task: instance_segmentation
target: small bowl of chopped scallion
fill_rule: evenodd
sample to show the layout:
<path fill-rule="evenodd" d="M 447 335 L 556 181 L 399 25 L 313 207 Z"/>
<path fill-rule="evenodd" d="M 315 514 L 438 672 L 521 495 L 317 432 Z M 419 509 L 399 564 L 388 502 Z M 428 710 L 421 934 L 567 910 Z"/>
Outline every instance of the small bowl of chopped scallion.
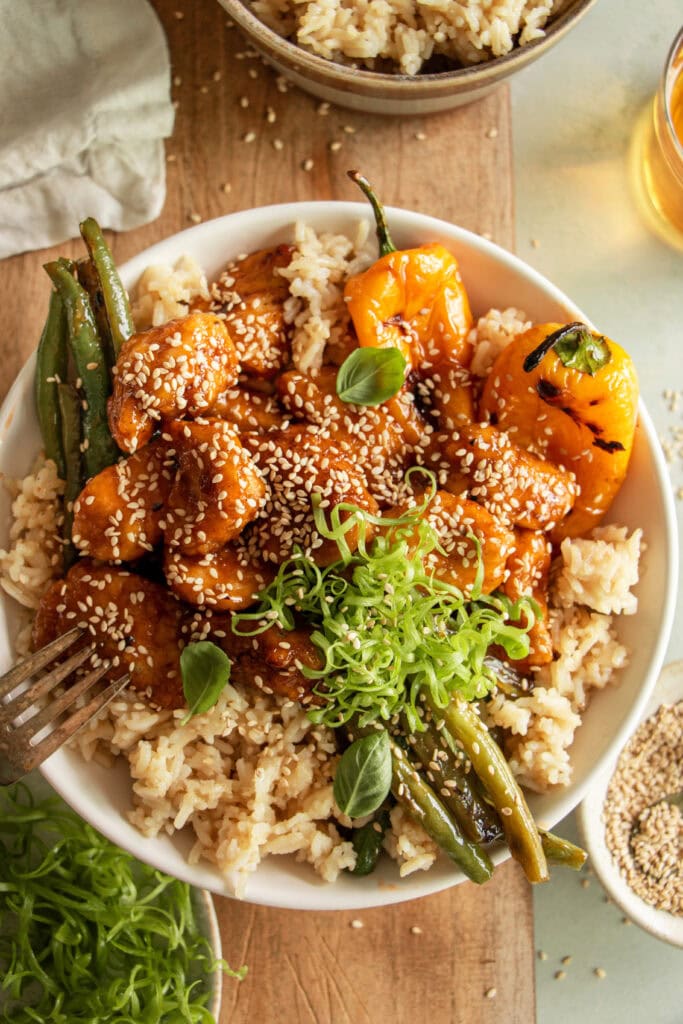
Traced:
<path fill-rule="evenodd" d="M 222 977 L 242 978 L 244 971 L 233 971 L 221 957 L 220 936 L 210 895 L 142 863 L 100 835 L 38 781 L 0 791 L 0 1023 L 34 1024 L 38 1021 L 66 1024 L 87 1020 L 88 1024 L 214 1024 L 219 1014 Z"/>

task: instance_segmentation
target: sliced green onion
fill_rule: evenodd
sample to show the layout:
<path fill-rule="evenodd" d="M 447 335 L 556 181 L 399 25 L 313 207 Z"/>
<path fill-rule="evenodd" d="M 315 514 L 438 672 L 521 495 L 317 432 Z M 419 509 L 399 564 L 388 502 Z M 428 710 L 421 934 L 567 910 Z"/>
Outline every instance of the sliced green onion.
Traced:
<path fill-rule="evenodd" d="M 0 1021 L 15 1024 L 74 1024 L 79 1021 L 102 1024 L 211 1024 L 215 1020 L 205 1005 L 209 997 L 204 977 L 217 970 L 241 979 L 245 970 L 234 972 L 224 960 L 215 961 L 208 940 L 200 933 L 194 916 L 190 886 L 139 862 L 101 836 L 56 798 L 36 800 L 27 786 L 19 785 L 0 792 Z"/>
<path fill-rule="evenodd" d="M 455 692 L 467 701 L 483 698 L 496 686 L 496 676 L 485 659 L 491 645 L 500 645 L 512 659 L 524 658 L 529 650 L 528 632 L 536 618 L 536 605 L 527 597 L 514 602 L 502 594 L 480 595 L 481 565 L 472 595 L 465 596 L 459 588 L 435 577 L 425 565 L 429 552 L 440 550 L 437 533 L 423 515 L 436 489 L 431 473 L 432 487 L 421 504 L 396 519 L 374 517 L 352 505 L 342 503 L 331 511 L 328 524 L 314 494 L 314 515 L 319 534 L 337 542 L 341 558 L 323 569 L 298 550 L 282 565 L 275 580 L 261 593 L 258 609 L 233 616 L 233 631 L 245 635 L 264 631 L 275 621 L 286 631 L 294 628 L 298 617 L 312 627 L 312 640 L 322 655 L 322 667 L 318 670 L 302 666 L 301 671 L 309 678 L 319 680 L 314 690 L 322 702 L 307 713 L 313 721 L 335 728 L 354 719 L 361 727 L 377 719 L 387 721 L 404 711 L 411 729 L 423 730 L 418 709 L 419 694 L 425 689 L 439 706 L 445 706 Z M 352 552 L 345 537 L 355 525 L 358 529 L 358 549 Z M 368 524 L 381 525 L 383 529 L 368 546 L 366 539 Z"/>

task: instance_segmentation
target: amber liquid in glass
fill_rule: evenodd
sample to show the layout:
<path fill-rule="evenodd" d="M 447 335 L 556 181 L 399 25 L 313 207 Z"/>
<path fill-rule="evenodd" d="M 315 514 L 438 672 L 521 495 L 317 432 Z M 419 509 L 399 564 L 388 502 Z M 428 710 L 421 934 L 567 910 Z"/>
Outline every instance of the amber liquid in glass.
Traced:
<path fill-rule="evenodd" d="M 667 80 L 639 121 L 633 141 L 633 176 L 641 207 L 651 226 L 671 244 L 683 249 L 683 49 L 679 51 L 669 70 Z"/>

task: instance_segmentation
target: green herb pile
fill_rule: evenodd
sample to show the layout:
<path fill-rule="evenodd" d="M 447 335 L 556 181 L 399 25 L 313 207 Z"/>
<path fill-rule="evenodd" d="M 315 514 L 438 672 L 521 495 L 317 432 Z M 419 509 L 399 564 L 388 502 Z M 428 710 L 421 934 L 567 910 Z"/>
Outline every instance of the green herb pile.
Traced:
<path fill-rule="evenodd" d="M 55 798 L 36 801 L 27 786 L 19 785 L 0 794 L 0 1021 L 15 1024 L 165 1024 L 213 1024 L 214 1018 L 206 1007 L 208 994 L 204 979 L 216 969 L 240 979 L 245 971 L 233 972 L 225 961 L 215 961 L 208 940 L 198 931 L 192 907 L 190 887 L 143 864 L 105 839 Z"/>
<path fill-rule="evenodd" d="M 261 594 L 257 610 L 236 615 L 232 630 L 246 634 L 264 631 L 276 620 L 283 629 L 293 629 L 298 616 L 313 630 L 311 637 L 325 662 L 320 670 L 301 668 L 307 677 L 321 680 L 315 690 L 324 703 L 308 712 L 312 720 L 334 728 L 354 720 L 361 727 L 377 719 L 388 721 L 403 711 L 411 730 L 422 730 L 417 704 L 425 691 L 439 708 L 446 707 L 455 692 L 467 701 L 483 698 L 496 686 L 496 678 L 485 659 L 491 645 L 500 645 L 512 659 L 523 659 L 529 652 L 528 631 L 535 619 L 535 603 L 527 598 L 514 603 L 502 594 L 481 596 L 482 558 L 471 596 L 465 597 L 460 589 L 435 577 L 429 568 L 428 555 L 439 548 L 438 535 L 423 515 L 435 491 L 434 474 L 420 470 L 432 483 L 432 489 L 416 508 L 396 519 L 374 517 L 349 504 L 340 504 L 331 511 L 329 526 L 323 511 L 313 495 L 316 526 L 321 535 L 338 543 L 340 559 L 324 569 L 298 551 L 281 566 L 275 580 Z M 356 552 L 351 552 L 345 535 L 356 526 L 361 538 Z M 369 524 L 382 527 L 371 543 L 365 543 Z"/>

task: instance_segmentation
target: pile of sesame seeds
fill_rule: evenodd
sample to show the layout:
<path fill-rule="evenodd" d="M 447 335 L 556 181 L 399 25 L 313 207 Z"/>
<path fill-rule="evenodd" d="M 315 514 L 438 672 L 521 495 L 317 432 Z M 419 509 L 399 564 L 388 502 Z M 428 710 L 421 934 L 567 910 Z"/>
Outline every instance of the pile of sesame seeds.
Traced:
<path fill-rule="evenodd" d="M 635 894 L 653 907 L 683 917 L 683 815 L 678 807 L 663 801 L 666 796 L 683 791 L 683 701 L 673 705 L 664 705 L 640 726 L 622 753 L 606 793 L 603 811 L 606 843 L 623 877 Z"/>

